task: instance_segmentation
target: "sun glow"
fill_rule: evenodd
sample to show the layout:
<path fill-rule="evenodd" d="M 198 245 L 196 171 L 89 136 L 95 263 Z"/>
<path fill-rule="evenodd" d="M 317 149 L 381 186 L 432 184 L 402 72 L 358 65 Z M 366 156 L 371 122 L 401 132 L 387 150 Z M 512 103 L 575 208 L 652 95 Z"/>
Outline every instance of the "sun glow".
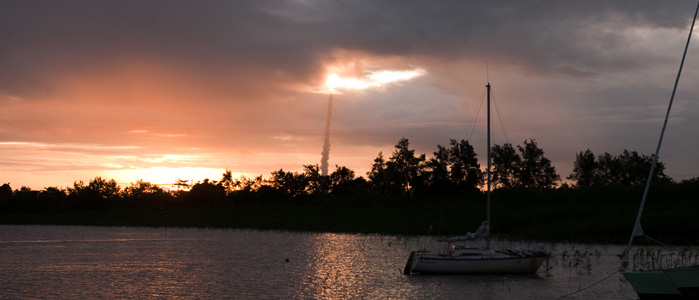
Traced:
<path fill-rule="evenodd" d="M 417 68 L 419 69 L 407 70 L 389 70 L 365 71 L 363 76 L 359 77 L 354 77 L 350 76 L 342 77 L 336 73 L 333 73 L 327 76 L 326 84 L 330 89 L 334 89 L 338 88 L 343 89 L 352 89 L 359 90 L 373 88 L 378 88 L 387 85 L 413 79 L 425 75 L 427 71 Z"/>
<path fill-rule="evenodd" d="M 422 76 L 426 73 L 423 69 L 416 69 L 414 70 L 397 71 L 387 70 L 383 70 L 371 73 L 367 77 L 378 84 L 387 84 L 395 82 L 411 80 L 411 79 Z"/>
<path fill-rule="evenodd" d="M 117 170 L 113 170 L 108 173 L 106 178 L 113 178 L 123 187 L 135 182 L 139 179 L 164 187 L 169 187 L 179 179 L 189 181 L 190 184 L 207 179 L 214 181 L 219 181 L 226 169 L 208 168 L 186 167 L 162 167 L 140 168 L 134 168 Z M 237 178 L 246 174 L 233 172 L 233 178 Z"/>
<path fill-rule="evenodd" d="M 333 89 L 337 87 L 341 79 L 340 78 L 337 74 L 332 74 L 327 77 L 326 82 L 327 87 L 328 87 L 331 89 Z"/>

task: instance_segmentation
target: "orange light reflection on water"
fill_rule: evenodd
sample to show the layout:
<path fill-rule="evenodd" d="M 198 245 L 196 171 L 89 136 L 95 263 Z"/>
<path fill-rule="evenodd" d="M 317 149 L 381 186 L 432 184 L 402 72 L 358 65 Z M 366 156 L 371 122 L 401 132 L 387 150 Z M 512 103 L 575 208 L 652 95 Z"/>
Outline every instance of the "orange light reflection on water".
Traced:
<path fill-rule="evenodd" d="M 365 251 L 362 251 L 364 247 L 363 239 L 358 239 L 357 236 L 344 234 L 325 233 L 314 236 L 311 258 L 309 262 L 310 275 L 312 273 L 311 284 L 305 287 L 305 294 L 317 299 L 349 299 L 359 297 L 356 293 L 356 287 L 362 284 L 363 278 L 362 271 L 367 269 L 367 261 L 364 255 Z"/>

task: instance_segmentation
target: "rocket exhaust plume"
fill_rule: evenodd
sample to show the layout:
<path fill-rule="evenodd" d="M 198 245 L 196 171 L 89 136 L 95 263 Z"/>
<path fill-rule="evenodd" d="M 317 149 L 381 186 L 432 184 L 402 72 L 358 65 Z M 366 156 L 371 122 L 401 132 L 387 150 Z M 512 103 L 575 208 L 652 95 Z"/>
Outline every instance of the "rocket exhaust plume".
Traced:
<path fill-rule="evenodd" d="M 333 94 L 337 92 L 334 88 L 338 87 L 348 89 L 360 90 L 365 89 L 376 88 L 390 84 L 412 79 L 427 74 L 425 70 L 418 68 L 417 69 L 396 71 L 390 70 L 367 71 L 364 76 L 358 78 L 356 77 L 343 78 L 336 74 L 330 74 L 326 79 L 326 85 L 329 89 L 329 96 L 327 117 L 326 121 L 324 143 L 322 152 L 322 156 L 320 168 L 322 176 L 328 176 L 328 166 L 330 147 L 330 129 L 332 113 L 332 108 Z"/>
<path fill-rule="evenodd" d="M 332 114 L 332 107 L 333 95 L 334 94 L 330 93 L 328 103 L 328 109 L 325 128 L 325 134 L 322 155 L 321 163 L 320 167 L 322 176 L 328 176 L 328 166 L 330 147 L 330 129 Z"/>

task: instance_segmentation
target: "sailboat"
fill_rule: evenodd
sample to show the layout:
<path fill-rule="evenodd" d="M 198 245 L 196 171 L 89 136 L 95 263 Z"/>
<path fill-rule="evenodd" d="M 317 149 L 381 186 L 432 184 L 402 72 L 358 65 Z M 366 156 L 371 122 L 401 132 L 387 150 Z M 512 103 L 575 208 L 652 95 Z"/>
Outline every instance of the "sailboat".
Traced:
<path fill-rule="evenodd" d="M 487 90 L 487 131 L 488 135 L 487 142 L 487 218 L 475 232 L 460 236 L 439 240 L 445 243 L 445 249 L 443 253 L 434 253 L 426 251 L 412 251 L 404 269 L 404 274 L 423 273 L 454 274 L 499 274 L 522 273 L 535 273 L 549 256 L 545 251 L 535 251 L 524 248 L 519 248 L 512 250 L 498 251 L 491 249 L 490 222 L 491 164 L 490 153 L 490 106 L 491 86 L 489 82 L 486 86 Z M 475 240 L 479 238 L 485 238 L 487 242 L 487 247 L 476 247 L 466 246 L 465 242 Z M 458 245 L 459 241 L 464 243 Z"/>
<path fill-rule="evenodd" d="M 628 281 L 634 289 L 640 299 L 699 299 L 699 266 L 694 266 L 649 270 L 627 270 L 630 251 L 635 237 L 644 236 L 640 222 L 647 197 L 654 170 L 656 166 L 661 145 L 679 80 L 686 56 L 695 22 L 699 11 L 699 3 L 698 3 L 687 41 L 682 59 L 666 114 L 664 123 L 653 159 L 632 233 L 623 259 L 621 273 Z"/>

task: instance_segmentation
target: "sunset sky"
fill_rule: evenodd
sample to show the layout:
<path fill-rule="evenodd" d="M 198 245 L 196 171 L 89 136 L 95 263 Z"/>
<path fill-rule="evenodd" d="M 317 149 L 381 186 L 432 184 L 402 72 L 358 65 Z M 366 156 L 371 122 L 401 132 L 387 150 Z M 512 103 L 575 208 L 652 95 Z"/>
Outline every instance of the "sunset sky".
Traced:
<path fill-rule="evenodd" d="M 431 157 L 438 145 L 447 145 L 450 139 L 470 139 L 483 166 L 485 162 L 485 116 L 482 110 L 472 134 L 470 129 L 483 98 L 486 83 L 490 81 L 499 113 L 494 130 L 494 143 L 521 145 L 525 139 L 535 139 L 563 178 L 571 173 L 576 153 L 589 149 L 597 155 L 607 152 L 616 155 L 626 149 L 648 155 L 654 152 L 697 1 L 361 1 L 294 0 L 286 1 L 3 1 L 0 9 L 0 183 L 41 189 L 51 186 L 64 187 L 99 176 L 115 179 L 123 187 L 139 179 L 165 185 L 179 178 L 187 180 L 218 179 L 227 168 L 237 175 L 269 177 L 274 170 L 301 171 L 304 164 L 320 164 L 329 89 L 325 81 L 333 73 L 343 80 L 334 90 L 329 166 L 344 165 L 364 177 L 380 151 L 388 158 L 395 144 L 404 136 L 416 151 Z M 677 180 L 699 177 L 699 42 L 694 31 L 660 157 L 669 176 Z"/>

